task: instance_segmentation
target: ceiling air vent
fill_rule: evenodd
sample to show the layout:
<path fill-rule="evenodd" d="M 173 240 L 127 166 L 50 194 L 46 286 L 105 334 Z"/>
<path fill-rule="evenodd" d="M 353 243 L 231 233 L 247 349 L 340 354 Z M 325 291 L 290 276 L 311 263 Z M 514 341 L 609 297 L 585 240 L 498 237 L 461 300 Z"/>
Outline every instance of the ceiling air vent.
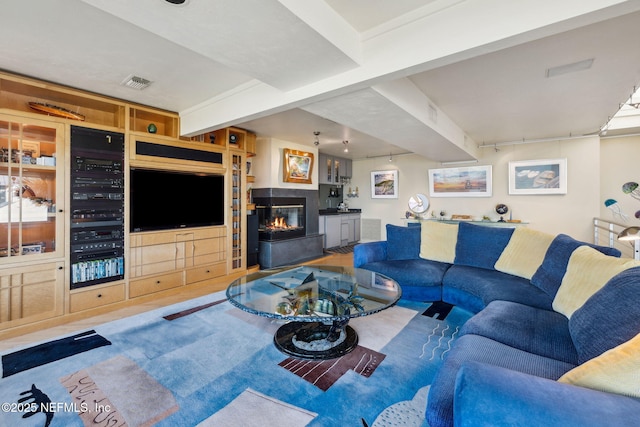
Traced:
<path fill-rule="evenodd" d="M 138 76 L 130 75 L 122 82 L 122 85 L 135 89 L 140 90 L 147 88 L 151 83 L 152 82 L 148 80 Z"/>

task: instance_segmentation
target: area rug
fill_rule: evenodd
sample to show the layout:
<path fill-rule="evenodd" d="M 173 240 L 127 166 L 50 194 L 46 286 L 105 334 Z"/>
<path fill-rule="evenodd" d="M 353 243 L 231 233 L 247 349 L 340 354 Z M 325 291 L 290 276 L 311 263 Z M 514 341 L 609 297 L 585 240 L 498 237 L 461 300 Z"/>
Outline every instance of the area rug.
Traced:
<path fill-rule="evenodd" d="M 359 345 L 353 352 L 338 359 L 314 361 L 291 358 L 278 351 L 273 344 L 273 334 L 282 323 L 246 313 L 228 303 L 222 291 L 210 295 L 101 325 L 93 329 L 35 345 L 2 353 L 2 378 L 0 382 L 0 425 L 5 426 L 220 426 L 323 426 L 425 426 L 424 413 L 430 381 L 463 323 L 472 315 L 462 309 L 401 300 L 397 305 L 374 315 L 353 319 L 350 323 L 359 334 Z"/>
<path fill-rule="evenodd" d="M 341 247 L 330 248 L 325 250 L 326 253 L 345 254 L 353 253 L 355 245 L 354 243 L 353 245 L 349 245 Z"/>

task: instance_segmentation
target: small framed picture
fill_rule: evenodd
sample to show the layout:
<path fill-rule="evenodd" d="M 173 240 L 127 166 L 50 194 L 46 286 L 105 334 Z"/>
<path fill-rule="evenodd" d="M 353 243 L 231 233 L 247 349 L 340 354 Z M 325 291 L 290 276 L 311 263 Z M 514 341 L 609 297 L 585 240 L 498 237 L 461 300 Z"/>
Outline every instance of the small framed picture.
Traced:
<path fill-rule="evenodd" d="M 563 194 L 567 194 L 567 158 L 561 159 L 532 160 L 528 161 L 515 161 L 509 162 L 509 194 L 514 195 L 534 195 Z"/>
<path fill-rule="evenodd" d="M 398 198 L 398 170 L 388 170 L 386 171 L 375 171 L 371 172 L 371 198 Z"/>

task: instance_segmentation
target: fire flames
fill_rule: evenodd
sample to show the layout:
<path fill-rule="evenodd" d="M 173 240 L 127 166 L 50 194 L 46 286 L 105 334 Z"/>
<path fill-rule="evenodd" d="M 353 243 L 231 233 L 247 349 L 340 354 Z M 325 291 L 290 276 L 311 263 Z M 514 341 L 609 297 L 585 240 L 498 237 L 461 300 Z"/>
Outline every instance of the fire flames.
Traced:
<path fill-rule="evenodd" d="M 269 228 L 276 229 L 286 229 L 291 228 L 286 222 L 284 218 L 285 217 L 276 217 L 271 224 Z"/>

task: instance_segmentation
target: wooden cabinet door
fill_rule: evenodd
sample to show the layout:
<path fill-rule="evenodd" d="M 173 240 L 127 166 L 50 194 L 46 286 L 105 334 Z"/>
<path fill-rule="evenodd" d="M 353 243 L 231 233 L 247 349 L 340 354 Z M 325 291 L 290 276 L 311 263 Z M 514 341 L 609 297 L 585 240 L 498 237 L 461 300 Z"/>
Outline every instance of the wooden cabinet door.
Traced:
<path fill-rule="evenodd" d="M 64 262 L 51 262 L 34 265 L 3 269 L 0 275 L 0 328 L 10 327 L 46 319 L 63 314 L 63 307 L 62 303 L 64 280 Z"/>

